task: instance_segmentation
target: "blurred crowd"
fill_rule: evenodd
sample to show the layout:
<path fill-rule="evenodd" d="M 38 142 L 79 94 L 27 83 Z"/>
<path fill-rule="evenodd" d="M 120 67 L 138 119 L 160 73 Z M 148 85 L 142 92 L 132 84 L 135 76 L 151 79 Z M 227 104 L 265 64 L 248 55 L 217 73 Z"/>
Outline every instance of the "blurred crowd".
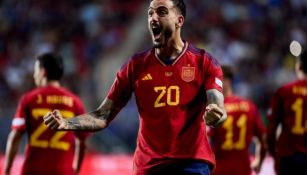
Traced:
<path fill-rule="evenodd" d="M 97 60 L 102 58 L 105 53 L 114 51 L 116 47 L 125 37 L 127 27 L 141 4 L 141 0 L 127 0 L 123 1 L 105 0 L 71 0 L 67 1 L 51 0 L 42 1 L 38 0 L 4 0 L 0 2 L 0 116 L 0 152 L 4 151 L 6 139 L 10 128 L 10 124 L 19 100 L 22 94 L 34 87 L 33 78 L 33 66 L 36 56 L 42 53 L 52 51 L 60 53 L 65 59 L 65 78 L 62 83 L 74 92 L 82 97 L 82 93 L 89 100 L 83 101 L 89 109 L 95 108 L 91 104 L 98 105 L 98 98 L 95 93 L 95 83 L 93 79 L 93 68 Z"/>
<path fill-rule="evenodd" d="M 191 8 L 188 18 L 188 22 L 186 25 L 186 30 L 188 38 L 204 47 L 212 53 L 221 63 L 233 65 L 236 71 L 235 84 L 235 90 L 237 94 L 253 99 L 263 111 L 267 106 L 269 97 L 275 89 L 283 83 L 295 78 L 293 68 L 295 60 L 289 50 L 289 46 L 292 40 L 296 40 L 304 46 L 306 46 L 307 18 L 307 0 L 233 0 L 201 1 L 193 0 L 188 3 Z"/>
<path fill-rule="evenodd" d="M 97 61 L 103 59 L 105 55 L 117 51 L 119 45 L 126 39 L 133 20 L 140 16 L 147 16 L 146 11 L 140 8 L 147 7 L 148 1 L 134 0 L 72 0 L 66 1 L 52 0 L 2 0 L 0 6 L 0 152 L 4 152 L 6 140 L 10 127 L 10 123 L 15 111 L 19 99 L 23 93 L 33 88 L 32 74 L 35 57 L 39 54 L 50 51 L 55 51 L 61 53 L 65 59 L 66 67 L 64 85 L 79 95 L 84 102 L 88 110 L 95 108 L 100 102 L 101 97 L 97 82 L 94 78 L 98 72 L 94 71 Z M 276 88 L 282 84 L 295 78 L 293 68 L 295 60 L 289 51 L 289 45 L 292 40 L 298 41 L 306 49 L 307 21 L 307 0 L 186 0 L 187 8 L 187 18 L 183 28 L 184 38 L 199 47 L 204 48 L 222 63 L 234 66 L 236 72 L 234 88 L 237 94 L 251 99 L 258 105 L 265 121 L 265 113 L 270 97 Z M 125 119 L 120 118 L 115 124 L 105 131 L 98 133 L 89 141 L 90 149 L 94 151 L 114 152 L 119 151 L 132 152 L 134 148 L 138 117 L 132 101 L 128 106 Z M 144 49 L 151 46 L 150 38 L 143 38 L 144 42 L 137 48 Z M 129 52 L 126 59 L 133 54 Z M 109 144 L 114 142 L 119 144 Z"/>

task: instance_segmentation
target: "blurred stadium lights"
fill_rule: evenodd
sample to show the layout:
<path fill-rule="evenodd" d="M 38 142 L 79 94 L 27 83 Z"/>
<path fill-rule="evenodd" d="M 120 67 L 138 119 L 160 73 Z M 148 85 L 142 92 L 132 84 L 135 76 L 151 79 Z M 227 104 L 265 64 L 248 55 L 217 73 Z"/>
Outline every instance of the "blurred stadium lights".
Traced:
<path fill-rule="evenodd" d="M 293 40 L 290 44 L 290 50 L 291 54 L 297 57 L 298 56 L 301 54 L 302 50 L 301 44 L 299 42 L 295 40 Z"/>

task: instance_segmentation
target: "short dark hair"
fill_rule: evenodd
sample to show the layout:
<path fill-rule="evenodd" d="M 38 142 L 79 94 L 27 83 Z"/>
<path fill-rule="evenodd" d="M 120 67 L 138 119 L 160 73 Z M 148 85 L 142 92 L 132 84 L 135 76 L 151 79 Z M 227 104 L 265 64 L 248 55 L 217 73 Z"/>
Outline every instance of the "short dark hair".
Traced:
<path fill-rule="evenodd" d="M 302 52 L 302 54 L 298 57 L 300 64 L 301 67 L 303 72 L 306 74 L 307 74 L 307 50 L 306 50 Z"/>
<path fill-rule="evenodd" d="M 231 80 L 232 81 L 234 77 L 234 71 L 232 67 L 228 65 L 222 65 L 221 67 L 222 69 L 224 79 L 225 78 L 227 78 Z"/>
<path fill-rule="evenodd" d="M 39 56 L 38 56 L 37 60 L 39 61 L 39 65 L 40 67 L 45 69 L 46 71 L 47 76 L 47 80 L 60 80 L 62 77 L 64 73 L 64 68 L 63 59 L 60 55 L 53 53 L 46 53 Z"/>
<path fill-rule="evenodd" d="M 185 18 L 186 16 L 186 6 L 183 0 L 170 0 L 173 1 L 174 6 L 178 9 L 182 16 L 183 15 Z"/>
<path fill-rule="evenodd" d="M 183 15 L 185 18 L 186 16 L 186 6 L 183 0 L 171 0 L 176 8 L 178 9 L 182 16 Z M 149 2 L 154 1 L 152 0 Z"/>

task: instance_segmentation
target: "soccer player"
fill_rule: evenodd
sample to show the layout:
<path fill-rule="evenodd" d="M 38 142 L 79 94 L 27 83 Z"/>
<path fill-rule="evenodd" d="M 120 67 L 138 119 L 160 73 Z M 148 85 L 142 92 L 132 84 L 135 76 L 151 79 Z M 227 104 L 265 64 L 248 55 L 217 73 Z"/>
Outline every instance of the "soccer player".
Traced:
<path fill-rule="evenodd" d="M 268 112 L 268 118 L 269 122 L 268 129 L 268 135 L 267 139 L 269 151 L 275 160 L 275 169 L 278 175 L 307 175 L 307 101 L 307 51 L 306 51 L 297 59 L 295 69 L 298 80 L 287 84 L 278 89 L 277 91 L 271 99 L 270 108 Z M 279 129 L 278 129 L 280 125 L 281 132 Z"/>
<path fill-rule="evenodd" d="M 215 175 L 251 175 L 253 168 L 256 172 L 260 172 L 261 165 L 266 155 L 265 140 L 265 128 L 262 122 L 255 104 L 249 100 L 237 96 L 233 93 L 232 84 L 234 73 L 231 66 L 222 65 L 223 75 L 223 93 L 225 97 L 225 101 L 224 103 L 228 118 L 222 125 L 221 127 L 210 130 L 210 136 L 213 149 L 216 156 L 216 166 Z M 256 142 L 256 149 L 255 158 L 251 165 L 250 159 L 249 146 L 251 145 L 253 136 L 259 141 Z"/>
<path fill-rule="evenodd" d="M 56 110 L 45 115 L 45 124 L 52 129 L 63 130 L 99 130 L 106 128 L 119 111 L 124 107 L 134 92 L 140 117 L 140 126 L 137 141 L 137 147 L 135 151 L 133 174 L 137 175 L 154 174 L 160 175 L 167 174 L 191 174 L 208 175 L 215 164 L 214 155 L 210 147 L 206 133 L 206 125 L 218 126 L 227 116 L 224 110 L 222 88 L 222 72 L 217 61 L 204 50 L 198 49 L 188 42 L 181 39 L 181 29 L 184 23 L 186 8 L 183 0 L 151 0 L 148 10 L 148 25 L 154 47 L 144 52 L 136 54 L 118 71 L 117 76 L 107 96 L 99 107 L 92 112 L 70 119 L 64 119 L 60 112 Z"/>
<path fill-rule="evenodd" d="M 5 163 L 4 174 L 9 175 L 13 162 L 15 156 L 18 150 L 23 134 L 26 133 L 28 137 L 28 141 L 25 153 L 25 160 L 23 164 L 21 174 L 34 175 L 71 175 L 78 174 L 85 152 L 85 144 L 86 132 L 82 133 L 76 133 L 64 131 L 54 131 L 47 128 L 43 122 L 43 116 L 48 112 L 56 108 L 60 110 L 64 118 L 71 118 L 76 115 L 79 115 L 85 112 L 83 105 L 79 98 L 64 88 L 60 84 L 60 80 L 63 74 L 64 69 L 62 57 L 52 53 L 47 53 L 42 55 L 38 56 L 34 66 L 34 73 L 33 77 L 37 88 L 23 95 L 20 101 L 14 118 L 12 122 L 12 129 L 8 137 L 5 158 Z"/>

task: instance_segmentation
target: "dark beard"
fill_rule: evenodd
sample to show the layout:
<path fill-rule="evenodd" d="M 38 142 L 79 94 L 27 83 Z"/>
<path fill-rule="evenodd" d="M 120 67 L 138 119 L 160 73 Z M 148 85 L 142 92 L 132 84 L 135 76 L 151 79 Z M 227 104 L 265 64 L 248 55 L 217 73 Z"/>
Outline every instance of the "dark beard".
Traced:
<path fill-rule="evenodd" d="M 164 34 L 162 34 L 164 37 L 164 42 L 162 43 L 163 42 L 155 43 L 154 44 L 154 48 L 161 48 L 167 44 L 168 39 L 172 36 L 173 32 L 170 28 L 164 28 L 166 29 L 161 32 Z"/>
<path fill-rule="evenodd" d="M 163 44 L 162 46 L 162 43 L 154 43 L 153 46 L 155 48 L 162 48 Z"/>
<path fill-rule="evenodd" d="M 173 32 L 168 26 L 166 29 L 165 27 L 164 33 L 163 31 L 166 41 L 172 36 Z"/>

